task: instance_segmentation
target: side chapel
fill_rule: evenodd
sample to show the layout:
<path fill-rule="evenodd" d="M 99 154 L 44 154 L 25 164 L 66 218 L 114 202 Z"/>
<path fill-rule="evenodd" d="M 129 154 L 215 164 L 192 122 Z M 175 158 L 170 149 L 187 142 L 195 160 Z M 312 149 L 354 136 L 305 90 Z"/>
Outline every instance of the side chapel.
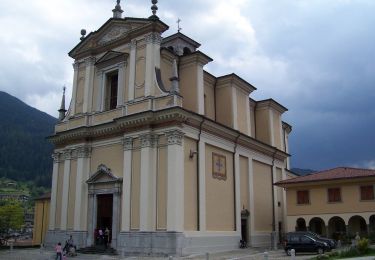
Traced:
<path fill-rule="evenodd" d="M 60 108 L 60 120 L 56 125 L 54 135 L 48 138 L 54 144 L 52 188 L 48 231 L 45 243 L 49 245 L 65 241 L 71 234 L 79 249 L 97 244 L 97 230 L 106 228 L 110 230 L 111 247 L 129 253 L 182 255 L 216 249 L 224 250 L 238 248 L 240 239 L 245 239 L 250 246 L 266 246 L 277 242 L 279 233 L 284 231 L 286 226 L 285 191 L 272 184 L 287 178 L 289 165 L 288 136 L 291 131 L 291 126 L 282 121 L 282 114 L 288 110 L 273 99 L 255 100 L 249 96 L 257 89 L 236 74 L 225 75 L 217 77 L 207 72 L 204 68 L 212 59 L 199 50 L 200 44 L 180 32 L 165 37 L 161 36 L 169 27 L 156 16 L 157 0 L 152 0 L 152 15 L 148 18 L 122 17 L 123 11 L 118 0 L 113 12 L 113 16 L 96 31 L 86 35 L 83 29 L 81 40 L 68 54 L 74 61 L 73 93 L 69 108 L 65 110 L 65 97 Z"/>

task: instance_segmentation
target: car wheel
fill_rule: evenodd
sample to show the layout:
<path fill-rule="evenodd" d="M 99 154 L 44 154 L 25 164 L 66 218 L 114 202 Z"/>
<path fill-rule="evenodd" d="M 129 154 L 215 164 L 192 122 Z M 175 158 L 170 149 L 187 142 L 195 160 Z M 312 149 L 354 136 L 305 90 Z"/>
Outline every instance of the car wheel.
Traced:
<path fill-rule="evenodd" d="M 319 255 L 322 254 L 324 254 L 324 249 L 322 248 L 318 248 L 317 251 Z"/>
<path fill-rule="evenodd" d="M 291 249 L 289 248 L 285 250 L 287 255 L 290 256 L 291 256 Z"/>

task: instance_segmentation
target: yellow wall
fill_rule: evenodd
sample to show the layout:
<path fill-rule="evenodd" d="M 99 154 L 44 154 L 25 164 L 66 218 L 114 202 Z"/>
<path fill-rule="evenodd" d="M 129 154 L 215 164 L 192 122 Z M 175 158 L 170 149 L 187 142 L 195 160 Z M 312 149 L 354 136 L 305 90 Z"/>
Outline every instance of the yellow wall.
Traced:
<path fill-rule="evenodd" d="M 163 82 L 165 88 L 168 90 L 170 89 L 171 83 L 170 79 L 172 76 L 172 63 L 168 58 L 163 55 L 161 55 L 160 66 L 161 74 L 161 78 Z"/>
<path fill-rule="evenodd" d="M 254 197 L 254 210 L 253 214 L 255 223 L 255 231 L 272 231 L 272 187 L 271 170 L 271 166 L 262 163 L 254 160 L 253 165 Z"/>
<path fill-rule="evenodd" d="M 165 230 L 167 226 L 167 218 L 166 214 L 167 208 L 167 147 L 163 146 L 158 148 L 158 161 L 157 184 L 157 227 L 155 227 L 159 230 Z"/>
<path fill-rule="evenodd" d="M 131 229 L 139 229 L 139 223 L 140 201 L 140 170 L 141 158 L 140 149 L 136 149 L 132 151 L 132 164 L 131 185 Z M 139 139 L 135 139 L 134 142 L 134 147 L 138 147 L 139 145 Z"/>
<path fill-rule="evenodd" d="M 136 62 L 135 81 L 135 98 L 141 97 L 144 96 L 144 92 L 145 90 L 144 86 L 145 80 L 145 57 L 146 55 L 144 45 L 140 47 L 137 47 L 136 56 Z"/>
<path fill-rule="evenodd" d="M 235 120 L 237 120 L 238 128 L 239 131 L 247 135 L 251 133 L 248 133 L 248 124 L 249 118 L 247 118 L 248 114 L 245 110 L 249 109 L 246 104 L 246 99 L 248 99 L 248 96 L 243 92 L 238 89 L 237 88 L 236 94 L 237 92 L 237 116 Z"/>
<path fill-rule="evenodd" d="M 345 183 L 336 182 L 336 184 L 330 184 L 311 186 L 304 186 L 300 188 L 287 188 L 287 215 L 320 214 L 348 213 L 374 211 L 375 207 L 375 200 L 371 201 L 360 201 L 360 185 L 374 185 L 375 181 L 370 182 L 354 183 Z M 342 202 L 333 203 L 329 203 L 327 189 L 330 188 L 336 188 L 341 186 L 341 196 Z M 309 190 L 310 198 L 310 204 L 304 205 L 297 205 L 297 190 Z"/>
<path fill-rule="evenodd" d="M 50 201 L 49 197 L 48 199 L 38 200 L 35 201 L 34 221 L 33 236 L 33 245 L 38 245 L 42 243 L 43 243 L 45 236 L 49 226 Z"/>
<path fill-rule="evenodd" d="M 259 140 L 268 144 L 271 144 L 271 134 L 269 130 L 269 110 L 267 109 L 261 109 L 256 111 L 255 110 L 256 124 L 256 138 Z"/>
<path fill-rule="evenodd" d="M 92 168 L 95 172 L 97 168 L 100 164 L 103 164 L 110 168 L 113 174 L 118 177 L 122 177 L 123 173 L 123 147 L 121 143 L 117 144 L 114 144 L 106 146 L 96 147 L 95 146 L 92 150 L 91 165 L 91 170 Z"/>
<path fill-rule="evenodd" d="M 241 156 L 240 157 L 240 182 L 241 202 L 241 211 L 242 209 L 246 209 L 250 210 L 249 207 L 249 175 L 248 158 Z"/>
<path fill-rule="evenodd" d="M 216 92 L 216 103 L 217 101 L 216 112 L 217 122 L 218 122 L 230 127 L 233 127 L 232 108 L 233 104 L 232 103 L 232 92 L 231 88 L 228 86 L 226 87 L 217 87 Z"/>
<path fill-rule="evenodd" d="M 84 92 L 85 76 L 85 67 L 84 63 L 79 65 L 78 78 L 77 85 L 76 100 L 75 113 L 82 113 L 83 111 Z"/>
<path fill-rule="evenodd" d="M 251 125 L 251 136 L 254 137 L 255 137 L 255 130 L 256 132 L 255 128 L 256 130 L 255 116 L 254 107 L 251 106 L 251 99 L 250 101 L 250 106 L 249 104 L 250 109 Z"/>
<path fill-rule="evenodd" d="M 206 80 L 204 82 L 204 93 L 205 97 L 204 99 L 205 105 L 204 103 L 205 112 L 205 116 L 213 120 L 215 119 L 215 99 L 214 101 L 215 96 L 214 91 L 214 84 L 211 83 Z M 207 76 L 205 75 L 205 77 L 209 77 Z"/>
<path fill-rule="evenodd" d="M 194 139 L 186 138 L 184 140 L 184 183 L 185 187 L 184 188 L 184 229 L 189 231 L 198 230 L 198 187 L 197 183 L 198 179 L 197 170 L 197 155 L 190 159 L 189 157 L 190 151 L 197 151 L 197 143 Z"/>
<path fill-rule="evenodd" d="M 186 65 L 180 67 L 180 76 L 179 74 L 180 80 L 179 84 L 180 88 L 180 93 L 183 98 L 183 108 L 194 112 L 198 112 L 197 88 L 197 77 L 198 65 L 193 63 L 192 64 Z"/>
<path fill-rule="evenodd" d="M 234 193 L 233 159 L 232 153 L 226 151 L 206 144 L 206 168 L 205 166 L 206 174 L 206 228 L 210 231 L 231 231 L 235 230 L 235 216 Z M 227 180 L 220 180 L 212 177 L 212 152 L 222 155 L 226 157 L 226 168 Z"/>
<path fill-rule="evenodd" d="M 71 160 L 70 176 L 69 180 L 68 203 L 68 210 L 67 225 L 67 229 L 71 229 L 71 231 L 74 227 L 74 219 L 75 201 L 76 185 L 77 165 L 77 160 Z"/>
<path fill-rule="evenodd" d="M 63 161 L 59 163 L 58 176 L 57 184 L 56 199 L 56 205 L 55 222 L 55 226 L 56 228 L 60 228 L 61 222 L 61 215 L 62 197 L 63 184 L 64 172 L 64 161 Z"/>

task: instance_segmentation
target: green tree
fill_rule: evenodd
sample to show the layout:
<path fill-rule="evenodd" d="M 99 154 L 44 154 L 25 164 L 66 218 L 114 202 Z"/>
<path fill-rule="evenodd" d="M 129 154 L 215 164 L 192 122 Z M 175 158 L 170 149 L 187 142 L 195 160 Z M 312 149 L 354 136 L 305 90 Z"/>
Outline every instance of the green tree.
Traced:
<path fill-rule="evenodd" d="M 7 234 L 10 229 L 14 230 L 18 230 L 21 229 L 24 223 L 24 211 L 22 206 L 21 203 L 15 200 L 3 200 L 0 204 L 0 234 L 3 235 Z"/>

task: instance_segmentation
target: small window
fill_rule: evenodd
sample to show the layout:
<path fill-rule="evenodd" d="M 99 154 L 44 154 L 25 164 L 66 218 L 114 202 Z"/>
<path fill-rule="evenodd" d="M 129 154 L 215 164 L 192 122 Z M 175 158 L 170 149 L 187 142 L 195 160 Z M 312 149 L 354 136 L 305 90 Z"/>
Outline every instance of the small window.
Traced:
<path fill-rule="evenodd" d="M 116 109 L 117 105 L 117 98 L 118 92 L 117 94 L 118 88 L 118 72 L 116 71 L 117 72 L 108 73 L 106 77 L 106 106 L 105 106 L 107 111 L 108 110 Z"/>
<path fill-rule="evenodd" d="M 309 191 L 307 190 L 300 190 L 302 191 L 297 191 L 297 204 L 308 204 L 310 203 L 309 196 Z"/>
<path fill-rule="evenodd" d="M 328 191 L 328 202 L 341 202 L 341 189 L 339 188 L 329 188 Z"/>
<path fill-rule="evenodd" d="M 372 185 L 367 185 L 369 186 L 361 186 L 360 188 L 361 196 L 361 200 L 374 200 L 374 189 Z"/>

